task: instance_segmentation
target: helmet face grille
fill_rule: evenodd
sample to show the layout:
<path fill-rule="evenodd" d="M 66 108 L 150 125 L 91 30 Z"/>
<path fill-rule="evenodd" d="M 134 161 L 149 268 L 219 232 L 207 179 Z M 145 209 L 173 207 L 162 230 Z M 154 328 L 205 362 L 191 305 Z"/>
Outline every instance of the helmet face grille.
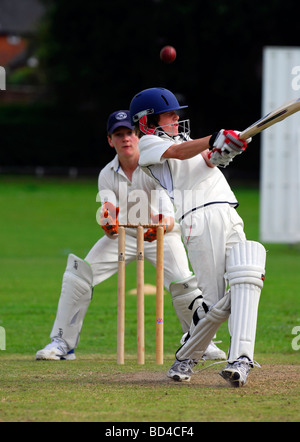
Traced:
<path fill-rule="evenodd" d="M 154 134 L 158 136 L 168 136 L 175 139 L 179 137 L 185 141 L 189 140 L 190 134 L 190 121 L 191 120 L 187 119 L 186 120 L 182 120 L 178 121 L 178 127 L 173 126 L 174 125 L 167 125 L 168 127 L 168 131 L 165 130 L 166 126 L 158 126 L 155 130 Z M 173 127 L 173 131 L 171 133 L 170 130 L 170 126 Z"/>

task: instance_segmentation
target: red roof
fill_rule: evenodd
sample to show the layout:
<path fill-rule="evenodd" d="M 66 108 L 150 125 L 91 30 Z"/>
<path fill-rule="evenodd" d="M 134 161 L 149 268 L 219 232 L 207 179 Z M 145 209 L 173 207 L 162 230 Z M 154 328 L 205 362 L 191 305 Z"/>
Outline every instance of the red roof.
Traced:
<path fill-rule="evenodd" d="M 25 39 L 21 37 L 9 37 L 4 35 L 0 36 L 0 66 L 4 66 L 4 67 L 25 50 L 27 45 Z"/>

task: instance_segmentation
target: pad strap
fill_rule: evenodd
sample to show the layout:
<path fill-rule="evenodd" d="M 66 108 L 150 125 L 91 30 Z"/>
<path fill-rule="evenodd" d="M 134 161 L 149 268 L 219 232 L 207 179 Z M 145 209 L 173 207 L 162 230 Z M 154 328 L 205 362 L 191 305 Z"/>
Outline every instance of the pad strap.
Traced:
<path fill-rule="evenodd" d="M 200 304 L 202 298 L 202 294 L 197 285 L 197 281 L 194 275 L 193 275 L 183 280 L 171 283 L 170 287 L 170 291 L 172 298 L 172 302 L 178 318 L 181 324 L 183 333 L 188 332 L 192 320 L 192 316 L 193 312 Z"/>
<path fill-rule="evenodd" d="M 206 311 L 202 306 L 197 309 L 193 316 L 193 321 L 187 339 L 180 349 L 176 353 L 176 358 L 179 360 L 191 359 L 195 361 L 199 361 L 222 323 L 227 320 L 230 314 L 231 298 L 230 292 L 227 292 L 227 294 L 213 306 Z"/>

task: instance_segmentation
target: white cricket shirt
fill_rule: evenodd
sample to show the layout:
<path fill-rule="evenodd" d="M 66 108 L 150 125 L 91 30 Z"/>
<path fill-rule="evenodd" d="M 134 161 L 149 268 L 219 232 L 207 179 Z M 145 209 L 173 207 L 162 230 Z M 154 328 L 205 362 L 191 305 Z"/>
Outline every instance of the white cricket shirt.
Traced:
<path fill-rule="evenodd" d="M 151 224 L 151 214 L 155 215 L 161 213 L 165 216 L 169 216 L 174 218 L 174 210 L 173 205 L 167 193 L 139 167 L 133 172 L 132 181 L 128 178 L 122 169 L 117 154 L 114 159 L 101 170 L 98 180 L 99 194 L 101 203 L 107 200 L 116 206 L 120 206 L 119 218 L 119 224 Z M 137 229 L 128 229 L 130 234 L 135 235 Z M 180 230 L 179 225 L 176 223 L 173 230 Z"/>
<path fill-rule="evenodd" d="M 144 135 L 139 142 L 139 163 L 143 170 L 165 189 L 168 193 L 174 204 L 176 209 L 175 215 L 177 220 L 181 221 L 185 215 L 209 205 L 220 203 L 226 203 L 236 207 L 238 203 L 236 198 L 222 172 L 216 167 L 212 168 L 208 167 L 201 154 L 187 160 L 167 159 L 162 156 L 167 149 L 172 145 L 181 143 L 185 141 L 178 136 L 174 139 L 166 135 L 160 137 L 155 135 Z"/>

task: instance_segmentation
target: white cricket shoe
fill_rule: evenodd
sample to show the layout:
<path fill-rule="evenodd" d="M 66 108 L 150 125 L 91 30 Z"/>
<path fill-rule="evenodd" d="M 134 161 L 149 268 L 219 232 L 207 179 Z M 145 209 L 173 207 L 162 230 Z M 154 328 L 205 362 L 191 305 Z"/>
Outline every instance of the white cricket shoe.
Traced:
<path fill-rule="evenodd" d="M 43 349 L 38 351 L 35 356 L 36 361 L 37 360 L 75 360 L 76 358 L 74 351 L 74 350 L 69 351 L 64 341 L 59 339 L 55 339 Z"/>
<path fill-rule="evenodd" d="M 219 373 L 225 380 L 229 382 L 230 385 L 236 388 L 241 387 L 246 384 L 250 369 L 253 366 L 247 357 L 240 357 L 238 360 L 232 363 L 228 363 L 224 369 L 219 372 Z"/>
<path fill-rule="evenodd" d="M 194 373 L 192 369 L 192 368 L 195 364 L 194 360 L 188 359 L 187 359 L 182 361 L 176 360 L 175 361 L 170 369 L 167 374 L 168 377 L 173 379 L 174 381 L 183 382 L 181 381 L 189 382 L 192 374 Z"/>
<path fill-rule="evenodd" d="M 210 343 L 202 357 L 203 359 L 208 360 L 227 360 L 227 357 L 225 352 L 219 348 L 217 346 L 212 340 L 211 343 Z"/>

